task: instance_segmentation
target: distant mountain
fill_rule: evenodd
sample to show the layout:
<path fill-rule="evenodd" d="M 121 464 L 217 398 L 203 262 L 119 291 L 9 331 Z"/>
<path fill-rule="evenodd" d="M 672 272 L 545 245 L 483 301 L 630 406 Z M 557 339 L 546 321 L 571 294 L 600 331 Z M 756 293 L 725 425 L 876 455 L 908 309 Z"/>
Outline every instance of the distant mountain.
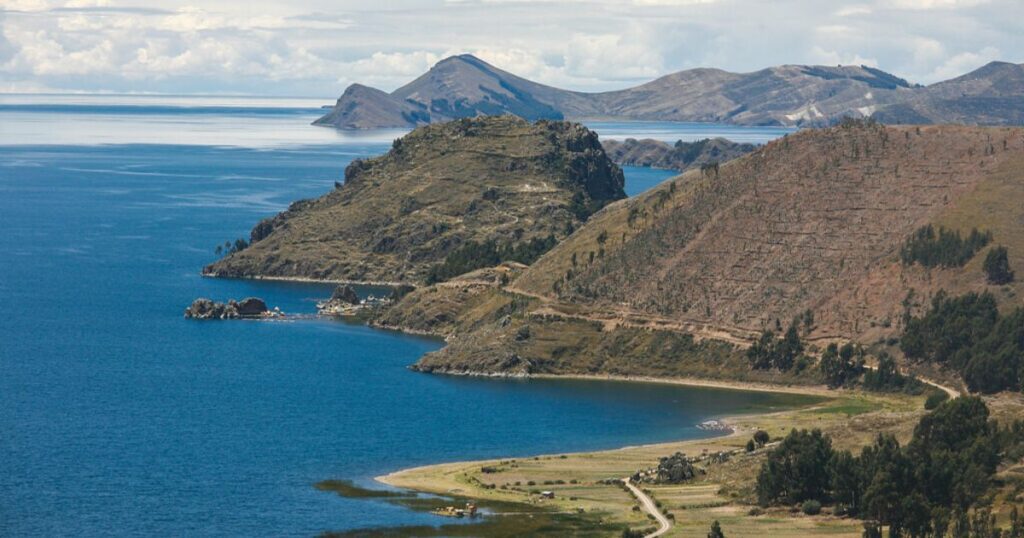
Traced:
<path fill-rule="evenodd" d="M 994 62 L 958 78 L 926 86 L 913 85 L 898 77 L 868 66 L 815 66 L 785 65 L 743 74 L 704 68 L 681 71 L 626 90 L 597 93 L 572 92 L 536 83 L 501 70 L 473 56 L 461 55 L 444 59 L 419 78 L 389 94 L 359 85 L 348 87 L 331 112 L 314 123 L 346 129 L 407 127 L 479 115 L 512 114 L 528 119 L 598 118 L 607 119 L 716 122 L 749 125 L 819 126 L 833 124 L 843 117 L 873 117 L 890 123 L 953 123 L 995 125 L 1024 124 L 1024 65 Z"/>
<path fill-rule="evenodd" d="M 723 163 L 755 150 L 757 146 L 753 144 L 733 142 L 724 138 L 704 139 L 692 142 L 678 141 L 674 144 L 650 139 L 637 140 L 631 138 L 624 141 L 606 140 L 602 144 L 609 157 L 618 165 L 648 167 L 671 170 L 682 172 L 692 168 L 715 163 Z"/>
<path fill-rule="evenodd" d="M 874 116 L 881 121 L 889 123 L 951 123 L 997 125 L 1024 125 L 1024 65 L 1001 62 L 992 62 L 966 75 L 934 84 L 914 93 L 909 99 L 879 110 Z"/>
<path fill-rule="evenodd" d="M 441 61 L 425 74 L 390 94 L 360 85 L 351 85 L 340 98 L 332 111 L 313 123 L 347 129 L 399 127 L 414 127 L 419 125 L 481 115 L 513 114 L 529 120 L 546 119 L 563 120 L 561 108 L 585 110 L 588 100 L 588 96 L 546 86 L 526 80 L 496 68 L 470 55 L 458 55 Z"/>

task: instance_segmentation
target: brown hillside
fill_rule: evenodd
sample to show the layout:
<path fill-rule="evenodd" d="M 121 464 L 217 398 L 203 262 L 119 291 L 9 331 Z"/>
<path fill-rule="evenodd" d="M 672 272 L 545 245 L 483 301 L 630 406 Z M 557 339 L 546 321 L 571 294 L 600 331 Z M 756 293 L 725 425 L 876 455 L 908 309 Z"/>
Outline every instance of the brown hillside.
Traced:
<path fill-rule="evenodd" d="M 849 123 L 844 126 L 796 133 L 715 170 L 691 171 L 638 197 L 609 206 L 514 281 L 512 289 L 605 316 L 654 319 L 662 325 L 747 338 L 779 319 L 783 322 L 810 308 L 817 322 L 814 337 L 861 337 L 895 331 L 908 292 L 914 288 L 918 305 L 940 286 L 954 292 L 986 286 L 980 266 L 984 250 L 963 268 L 923 270 L 920 266 L 903 267 L 896 256 L 904 240 L 920 226 L 933 222 L 966 231 L 975 226 L 993 231 L 995 244 L 1009 245 L 1012 267 L 1024 267 L 1024 129 L 949 126 L 894 127 Z M 1001 292 L 1010 298 L 1017 290 L 1009 288 Z"/>
<path fill-rule="evenodd" d="M 296 202 L 286 211 L 261 222 L 253 229 L 251 246 L 204 269 L 204 273 L 213 276 L 250 277 L 288 277 L 356 281 L 415 282 L 456 248 L 470 241 L 514 244 L 553 235 L 559 238 L 580 225 L 587 212 L 624 197 L 622 171 L 606 157 L 595 133 L 575 123 L 542 121 L 533 124 L 513 116 L 490 116 L 424 126 L 396 141 L 392 150 L 380 157 L 355 161 L 346 169 L 344 185 L 315 200 Z"/>

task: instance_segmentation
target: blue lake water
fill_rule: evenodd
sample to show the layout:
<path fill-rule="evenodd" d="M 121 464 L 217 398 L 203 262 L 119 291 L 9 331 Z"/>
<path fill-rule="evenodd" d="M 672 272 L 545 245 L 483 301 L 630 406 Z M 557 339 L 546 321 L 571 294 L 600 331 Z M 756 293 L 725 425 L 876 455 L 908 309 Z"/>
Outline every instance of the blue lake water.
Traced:
<path fill-rule="evenodd" d="M 170 101 L 157 105 L 143 98 L 43 98 L 0 98 L 0 302 L 5 310 L 0 327 L 0 536 L 108 535 L 309 536 L 323 531 L 400 524 L 440 524 L 436 517 L 385 504 L 343 499 L 310 487 L 325 478 L 348 478 L 369 484 L 374 476 L 409 466 L 465 459 L 605 448 L 707 435 L 694 427 L 700 420 L 780 403 L 771 395 L 653 385 L 567 381 L 464 379 L 412 373 L 406 367 L 439 342 L 330 320 L 193 323 L 182 318 L 182 310 L 197 295 L 223 299 L 257 295 L 288 312 L 311 313 L 330 289 L 323 285 L 203 279 L 197 272 L 213 259 L 213 246 L 247 234 L 253 223 L 297 200 L 329 191 L 351 158 L 382 153 L 400 132 L 346 134 L 307 125 L 320 112 L 309 102 Z M 672 175 L 663 171 L 628 169 L 627 188 L 633 194 Z M 613 124 L 619 133 L 664 132 L 665 124 Z M 771 131 L 746 133 L 770 139 Z"/>

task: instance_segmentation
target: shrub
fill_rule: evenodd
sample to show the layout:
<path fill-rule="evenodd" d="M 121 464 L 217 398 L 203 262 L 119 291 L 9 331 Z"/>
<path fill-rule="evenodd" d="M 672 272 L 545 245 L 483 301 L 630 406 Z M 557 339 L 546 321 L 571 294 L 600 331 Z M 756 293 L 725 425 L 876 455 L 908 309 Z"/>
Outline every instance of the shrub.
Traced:
<path fill-rule="evenodd" d="M 428 284 L 444 281 L 454 277 L 477 269 L 494 266 L 506 261 L 514 261 L 529 265 L 538 259 L 542 255 L 555 246 L 557 240 L 552 233 L 545 237 L 537 237 L 515 244 L 500 245 L 492 240 L 479 243 L 471 240 L 448 254 L 443 262 L 430 268 L 426 278 Z"/>
<path fill-rule="evenodd" d="M 949 399 L 949 395 L 944 391 L 938 390 L 936 391 L 932 391 L 927 398 L 924 405 L 926 410 L 932 410 L 939 406 L 940 404 Z"/>
<path fill-rule="evenodd" d="M 745 448 L 747 452 L 753 452 L 755 449 L 755 443 L 752 439 L 747 441 Z"/>
<path fill-rule="evenodd" d="M 816 515 L 820 513 L 822 506 L 820 502 L 816 500 L 812 499 L 806 501 L 802 503 L 801 508 L 802 512 L 807 515 Z"/>

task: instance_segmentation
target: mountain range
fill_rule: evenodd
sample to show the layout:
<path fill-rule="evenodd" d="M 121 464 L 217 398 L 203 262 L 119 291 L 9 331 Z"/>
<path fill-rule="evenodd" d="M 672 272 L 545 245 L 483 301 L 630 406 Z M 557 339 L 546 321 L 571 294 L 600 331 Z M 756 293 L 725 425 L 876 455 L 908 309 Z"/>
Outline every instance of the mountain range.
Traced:
<path fill-rule="evenodd" d="M 922 124 L 952 123 L 986 125 L 1024 125 L 1024 65 L 995 61 L 962 76 L 926 86 L 912 84 L 890 73 L 869 66 L 824 66 L 782 65 L 745 74 L 707 68 L 684 70 L 632 88 L 596 93 L 569 91 L 537 83 L 504 71 L 470 55 L 457 55 L 442 60 L 420 77 L 390 93 L 355 83 L 346 89 L 330 112 L 313 123 L 345 129 L 405 128 L 477 115 L 512 114 L 528 119 L 598 119 L 711 122 L 745 125 L 831 126 L 843 117 L 871 117 L 887 123 Z"/>

